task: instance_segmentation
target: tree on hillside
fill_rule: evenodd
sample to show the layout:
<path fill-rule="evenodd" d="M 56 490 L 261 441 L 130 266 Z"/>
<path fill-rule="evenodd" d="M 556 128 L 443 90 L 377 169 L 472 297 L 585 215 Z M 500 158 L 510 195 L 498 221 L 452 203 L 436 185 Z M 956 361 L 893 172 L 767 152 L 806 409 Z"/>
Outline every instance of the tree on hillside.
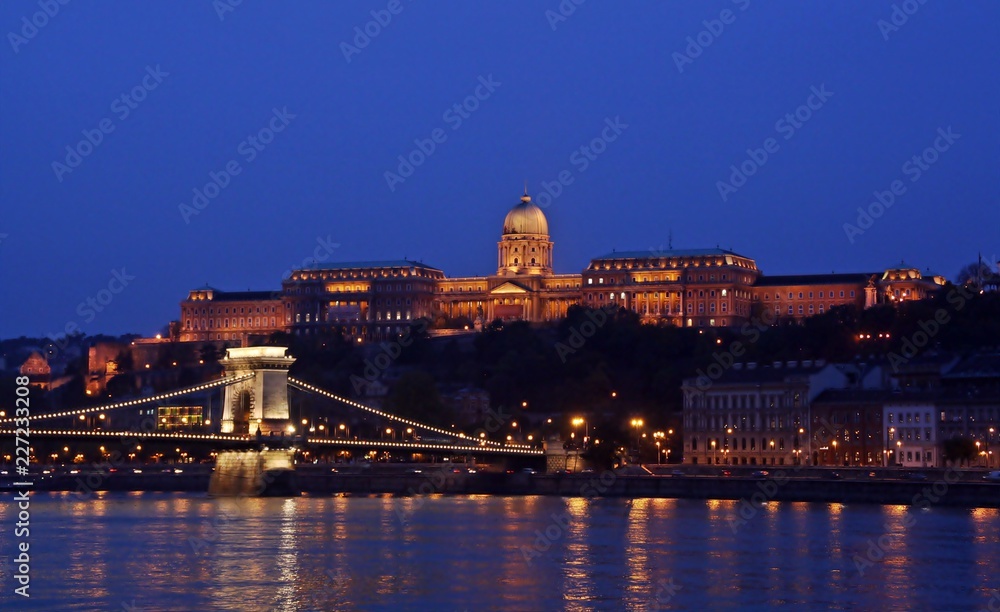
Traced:
<path fill-rule="evenodd" d="M 943 442 L 943 456 L 946 461 L 956 463 L 960 466 L 963 464 L 968 465 L 977 458 L 977 449 L 974 441 L 970 438 L 955 436 Z"/>
<path fill-rule="evenodd" d="M 421 422 L 447 427 L 452 422 L 452 415 L 446 408 L 439 394 L 434 379 L 426 372 L 419 370 L 412 370 L 403 374 L 390 388 L 385 400 L 384 407 L 387 412 L 398 416 L 405 417 Z"/>
<path fill-rule="evenodd" d="M 981 289 L 990 288 L 995 289 L 1000 282 L 1000 271 L 995 261 L 991 262 L 986 260 L 969 263 L 961 269 L 957 276 L 957 284 L 962 285 L 969 285 Z"/>

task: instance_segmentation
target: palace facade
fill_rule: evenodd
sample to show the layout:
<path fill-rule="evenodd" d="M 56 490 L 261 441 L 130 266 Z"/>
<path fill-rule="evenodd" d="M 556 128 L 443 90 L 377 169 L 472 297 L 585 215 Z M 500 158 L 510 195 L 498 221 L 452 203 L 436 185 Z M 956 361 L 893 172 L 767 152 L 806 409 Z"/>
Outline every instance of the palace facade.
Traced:
<path fill-rule="evenodd" d="M 945 283 L 943 278 L 903 264 L 881 272 L 850 274 L 764 276 L 752 259 L 726 249 L 655 250 L 614 252 L 595 258 L 580 274 L 556 274 L 553 267 L 554 247 L 544 212 L 526 195 L 506 214 L 497 248 L 497 271 L 489 276 L 448 278 L 442 270 L 420 262 L 405 260 L 320 264 L 296 270 L 283 282 L 280 291 L 225 292 L 208 286 L 193 290 L 182 303 L 177 335 L 180 341 L 222 341 L 249 345 L 277 331 L 303 335 L 338 328 L 353 339 L 380 340 L 402 334 L 413 321 L 467 318 L 477 328 L 497 319 L 539 322 L 561 319 L 571 305 L 581 304 L 597 308 L 614 304 L 638 313 L 644 322 L 693 327 L 736 327 L 750 321 L 755 304 L 780 318 L 800 320 L 846 303 L 864 307 L 926 297 Z"/>

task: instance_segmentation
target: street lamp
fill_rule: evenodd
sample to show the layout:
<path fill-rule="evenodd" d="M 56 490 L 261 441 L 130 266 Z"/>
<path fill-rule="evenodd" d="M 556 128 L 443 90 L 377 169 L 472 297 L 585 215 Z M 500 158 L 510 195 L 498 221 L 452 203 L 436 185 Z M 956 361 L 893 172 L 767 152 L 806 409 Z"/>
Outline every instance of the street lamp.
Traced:
<path fill-rule="evenodd" d="M 897 449 L 897 464 L 902 467 L 902 461 L 901 450 L 902 442 L 898 439 L 896 443 Z"/>
<path fill-rule="evenodd" d="M 653 435 L 657 449 L 657 465 L 661 465 L 661 455 L 660 457 L 661 449 L 661 441 L 665 439 L 666 435 L 661 431 L 657 432 L 654 432 Z"/>
<path fill-rule="evenodd" d="M 981 449 L 981 443 L 980 441 L 976 441 L 975 444 L 977 448 L 977 458 L 981 456 L 980 447 Z"/>
<path fill-rule="evenodd" d="M 635 418 L 631 420 L 631 424 L 635 430 L 636 438 L 636 456 L 638 461 L 639 453 L 639 449 L 640 441 L 639 437 L 640 429 L 643 425 L 643 420 L 640 418 Z"/>
<path fill-rule="evenodd" d="M 346 424 L 341 423 L 338 428 L 342 433 L 346 440 L 349 436 L 349 429 Z"/>
<path fill-rule="evenodd" d="M 800 427 L 794 441 L 794 445 L 796 457 L 796 462 L 797 466 L 802 464 L 801 456 L 802 450 L 802 446 L 800 437 L 805 434 L 805 428 Z"/>
<path fill-rule="evenodd" d="M 716 440 L 711 440 L 711 445 L 713 452 L 713 464 L 717 464 L 717 445 Z"/>
<path fill-rule="evenodd" d="M 584 424 L 585 432 L 583 439 L 583 443 L 584 447 L 587 443 L 589 438 L 589 425 L 585 418 L 580 417 L 572 418 L 572 426 L 577 427 Z"/>
<path fill-rule="evenodd" d="M 837 440 L 833 440 L 832 442 L 833 452 L 833 465 L 838 465 L 839 463 L 837 452 Z"/>

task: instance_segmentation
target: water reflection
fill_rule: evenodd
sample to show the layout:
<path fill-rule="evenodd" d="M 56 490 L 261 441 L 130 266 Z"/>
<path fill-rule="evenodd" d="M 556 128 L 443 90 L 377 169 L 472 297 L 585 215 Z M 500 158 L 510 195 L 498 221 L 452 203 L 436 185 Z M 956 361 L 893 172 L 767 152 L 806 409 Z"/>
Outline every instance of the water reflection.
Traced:
<path fill-rule="evenodd" d="M 71 494 L 38 494 L 33 499 L 33 583 L 42 609 L 122 609 L 122 603 L 153 610 L 388 609 L 626 609 L 756 607 L 783 604 L 853 608 L 982 608 L 996 588 L 996 553 L 1000 539 L 1000 514 L 995 510 L 954 510 L 771 502 L 734 529 L 740 502 L 646 499 L 637 500 L 530 497 L 306 497 L 294 499 L 210 499 L 200 495 L 150 494 L 104 494 L 84 501 Z M 869 559 L 869 541 L 880 547 L 881 556 L 859 572 L 857 559 Z M 0 506 L 0 516 L 10 523 L 10 505 Z"/>

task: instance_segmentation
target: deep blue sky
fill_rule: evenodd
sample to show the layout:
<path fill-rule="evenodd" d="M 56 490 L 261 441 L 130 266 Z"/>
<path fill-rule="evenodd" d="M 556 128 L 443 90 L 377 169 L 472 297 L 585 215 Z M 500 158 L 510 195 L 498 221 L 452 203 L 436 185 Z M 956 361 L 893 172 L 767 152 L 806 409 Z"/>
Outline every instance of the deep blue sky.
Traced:
<path fill-rule="evenodd" d="M 418 258 L 455 276 L 493 273 L 502 219 L 527 182 L 532 193 L 566 169 L 574 180 L 547 208 L 558 271 L 580 271 L 590 258 L 609 251 L 665 247 L 671 229 L 675 248 L 725 247 L 750 256 L 769 274 L 876 270 L 903 259 L 952 277 L 981 250 L 988 258 L 1000 250 L 997 181 L 1000 158 L 1000 3 L 928 1 L 886 40 L 877 23 L 894 12 L 890 0 L 822 2 L 731 0 L 696 2 L 586 2 L 553 29 L 545 10 L 558 10 L 559 1 L 402 2 L 402 11 L 348 63 L 340 46 L 390 2 L 246 2 L 220 18 L 211 2 L 69 3 L 24 43 L 10 39 L 39 8 L 36 1 L 0 3 L 0 183 L 0 337 L 51 333 L 74 321 L 87 332 L 152 334 L 179 314 L 178 301 L 205 281 L 225 290 L 276 288 L 283 272 L 313 254 L 319 237 L 339 243 L 330 260 Z M 842 225 L 898 178 L 907 190 L 872 227 L 849 242 Z M 778 151 L 726 202 L 716 184 L 769 137 L 777 138 Z M 407 181 L 390 190 L 383 174 L 439 127 L 448 137 Z M 232 159 L 243 169 L 208 207 L 185 223 L 178 208 Z M 106 118 L 114 130 L 60 182 L 51 165 Z M 681 73 L 673 57 L 726 8 L 736 17 Z M 276 107 L 296 116 L 252 162 L 236 150 L 242 141 L 266 126 Z M 939 127 L 962 135 L 915 183 L 902 165 L 933 143 Z M 599 136 L 608 117 L 630 126 L 584 171 L 570 160 L 574 151 Z M 823 85 L 834 94 L 786 141 L 775 122 L 807 101 L 811 88 Z M 501 84 L 457 130 L 443 115 L 490 75 Z M 92 322 L 76 306 L 108 287 L 114 269 L 135 277 Z M 155 66 L 168 74 L 125 119 L 115 99 L 138 85 Z"/>

